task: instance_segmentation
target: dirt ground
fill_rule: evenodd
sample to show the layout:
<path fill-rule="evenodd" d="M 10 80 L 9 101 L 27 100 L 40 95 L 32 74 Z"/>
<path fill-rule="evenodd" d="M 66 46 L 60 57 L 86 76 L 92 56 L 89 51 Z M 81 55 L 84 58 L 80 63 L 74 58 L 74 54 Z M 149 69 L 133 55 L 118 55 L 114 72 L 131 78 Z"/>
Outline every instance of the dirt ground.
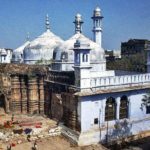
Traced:
<path fill-rule="evenodd" d="M 58 137 L 51 137 L 46 139 L 42 139 L 37 141 L 38 150 L 105 150 L 107 149 L 100 145 L 94 145 L 83 147 L 78 147 L 70 144 L 70 142 L 65 139 L 65 138 L 61 136 L 56 136 Z M 12 150 L 32 150 L 33 144 L 34 146 L 34 142 L 27 142 L 25 143 L 19 144 L 14 147 L 12 147 Z M 7 145 L 6 143 L 5 145 L 3 145 L 4 150 L 6 149 Z"/>
<path fill-rule="evenodd" d="M 11 135 L 11 132 L 15 129 L 19 128 L 23 129 L 23 130 L 27 128 L 36 129 L 35 124 L 40 122 L 41 123 L 42 122 L 41 128 L 42 130 L 40 134 L 38 135 L 44 135 L 44 137 L 42 138 L 37 138 L 36 140 L 38 148 L 38 150 L 103 150 L 107 149 L 100 145 L 94 145 L 83 147 L 78 147 L 74 145 L 71 144 L 67 139 L 60 135 L 54 136 L 50 136 L 46 137 L 45 134 L 46 136 L 48 132 L 52 127 L 52 129 L 56 127 L 57 127 L 57 122 L 54 121 L 49 119 L 50 118 L 46 118 L 39 116 L 35 116 L 19 115 L 15 115 L 13 119 L 15 123 L 16 122 L 20 122 L 16 125 L 12 125 L 15 127 L 11 128 L 4 128 L 6 127 L 0 128 L 0 133 L 4 133 L 4 134 L 9 132 L 9 133 L 11 136 L 11 138 L 10 139 L 8 135 L 8 139 L 10 140 L 6 140 L 7 138 L 0 140 L 0 150 L 7 150 L 7 146 L 14 144 L 11 149 L 12 150 L 32 150 L 35 140 L 27 140 L 27 135 L 24 133 L 16 135 L 18 134 L 15 134 Z M 5 115 L 0 115 L 0 124 L 1 126 L 5 123 L 3 122 L 11 121 L 12 119 L 12 115 L 8 115 L 4 114 Z M 21 124 L 22 126 L 20 127 L 19 125 Z M 38 136 L 33 136 L 35 137 L 39 136 L 37 135 Z M 22 141 L 19 143 L 17 142 Z"/>

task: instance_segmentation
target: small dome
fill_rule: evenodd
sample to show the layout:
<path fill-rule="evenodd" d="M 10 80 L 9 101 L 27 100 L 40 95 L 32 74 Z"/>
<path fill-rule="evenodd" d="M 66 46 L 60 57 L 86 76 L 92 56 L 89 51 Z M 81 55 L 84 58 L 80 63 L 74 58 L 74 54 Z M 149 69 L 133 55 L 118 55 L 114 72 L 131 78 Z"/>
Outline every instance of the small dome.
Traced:
<path fill-rule="evenodd" d="M 22 62 L 23 60 L 23 52 L 25 48 L 26 47 L 31 43 L 28 41 L 26 42 L 22 45 L 13 51 L 12 58 L 12 62 Z"/>
<path fill-rule="evenodd" d="M 3 55 L 7 55 L 7 53 L 5 49 L 3 48 L 1 49 L 0 50 L 0 54 Z"/>
<path fill-rule="evenodd" d="M 94 11 L 94 16 L 101 16 L 101 9 L 98 7 L 96 7 Z"/>
<path fill-rule="evenodd" d="M 78 13 L 77 15 L 76 13 L 75 20 L 81 21 L 82 19 L 82 18 L 81 14 Z"/>
<path fill-rule="evenodd" d="M 95 12 L 100 12 L 101 11 L 99 7 L 96 7 L 95 10 Z"/>

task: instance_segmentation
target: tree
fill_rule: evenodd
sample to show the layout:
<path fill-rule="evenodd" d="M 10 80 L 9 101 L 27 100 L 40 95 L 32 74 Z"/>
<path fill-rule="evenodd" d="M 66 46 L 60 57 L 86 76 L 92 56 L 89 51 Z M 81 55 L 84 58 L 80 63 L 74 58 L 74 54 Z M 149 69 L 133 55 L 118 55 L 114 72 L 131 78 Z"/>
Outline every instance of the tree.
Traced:
<path fill-rule="evenodd" d="M 114 143 L 112 142 L 117 141 L 118 145 L 119 143 L 123 143 L 127 140 L 125 139 L 132 135 L 131 128 L 132 130 L 132 124 L 126 119 L 125 119 L 121 121 L 120 120 L 116 120 L 115 125 L 114 123 L 114 127 L 113 129 L 109 131 L 108 135 L 109 143 Z"/>
<path fill-rule="evenodd" d="M 145 95 L 143 95 L 142 103 L 141 106 L 142 111 L 144 107 L 150 106 L 150 92 L 149 92 Z"/>

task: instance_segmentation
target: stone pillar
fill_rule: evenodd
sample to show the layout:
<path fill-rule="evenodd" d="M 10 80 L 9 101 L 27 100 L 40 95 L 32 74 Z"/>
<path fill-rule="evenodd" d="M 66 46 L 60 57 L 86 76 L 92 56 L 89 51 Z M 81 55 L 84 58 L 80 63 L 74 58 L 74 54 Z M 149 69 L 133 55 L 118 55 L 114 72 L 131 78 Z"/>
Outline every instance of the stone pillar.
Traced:
<path fill-rule="evenodd" d="M 51 108 L 52 100 L 52 86 L 51 88 L 50 83 L 46 82 L 45 86 L 44 87 L 45 91 L 44 89 L 44 98 L 45 96 L 44 105 L 44 115 L 45 113 L 48 117 L 49 115 L 51 119 L 52 115 L 52 106 Z"/>
<path fill-rule="evenodd" d="M 38 83 L 39 81 L 39 112 L 40 114 L 44 114 L 44 82 L 43 77 L 40 77 Z"/>
<path fill-rule="evenodd" d="M 21 98 L 20 85 L 20 81 L 19 76 L 15 75 L 17 76 L 13 76 L 11 82 L 12 82 L 11 93 L 11 111 L 14 113 L 21 113 Z"/>
<path fill-rule="evenodd" d="M 22 76 L 21 81 L 21 109 L 22 113 L 26 114 L 27 112 L 27 86 L 25 85 L 27 85 L 26 81 L 26 77 L 24 76 Z"/>
<path fill-rule="evenodd" d="M 116 98 L 116 119 L 119 120 L 120 116 L 119 118 L 120 114 L 120 97 Z"/>
<path fill-rule="evenodd" d="M 39 93 L 38 89 L 37 78 L 35 77 L 30 76 L 28 80 L 28 99 L 29 97 L 28 102 L 28 112 L 31 114 L 35 114 L 39 113 L 39 109 L 38 105 L 39 107 L 38 101 L 39 103 Z"/>
<path fill-rule="evenodd" d="M 6 113 L 9 113 L 10 112 L 9 107 L 9 102 L 7 96 L 5 96 L 5 109 Z"/>

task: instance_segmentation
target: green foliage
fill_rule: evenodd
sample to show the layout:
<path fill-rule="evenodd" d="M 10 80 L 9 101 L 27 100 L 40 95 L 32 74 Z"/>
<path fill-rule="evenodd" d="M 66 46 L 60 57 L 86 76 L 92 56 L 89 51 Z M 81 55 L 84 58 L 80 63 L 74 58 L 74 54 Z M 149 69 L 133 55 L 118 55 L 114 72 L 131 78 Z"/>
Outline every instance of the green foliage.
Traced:
<path fill-rule="evenodd" d="M 145 95 L 143 95 L 142 104 L 141 103 L 141 108 L 143 111 L 143 107 L 150 106 L 150 92 L 149 92 Z"/>
<path fill-rule="evenodd" d="M 107 69 L 119 70 L 132 71 L 146 72 L 146 54 L 145 52 L 143 53 L 138 53 L 133 55 L 127 56 L 125 56 L 118 60 L 112 61 L 107 62 Z"/>

